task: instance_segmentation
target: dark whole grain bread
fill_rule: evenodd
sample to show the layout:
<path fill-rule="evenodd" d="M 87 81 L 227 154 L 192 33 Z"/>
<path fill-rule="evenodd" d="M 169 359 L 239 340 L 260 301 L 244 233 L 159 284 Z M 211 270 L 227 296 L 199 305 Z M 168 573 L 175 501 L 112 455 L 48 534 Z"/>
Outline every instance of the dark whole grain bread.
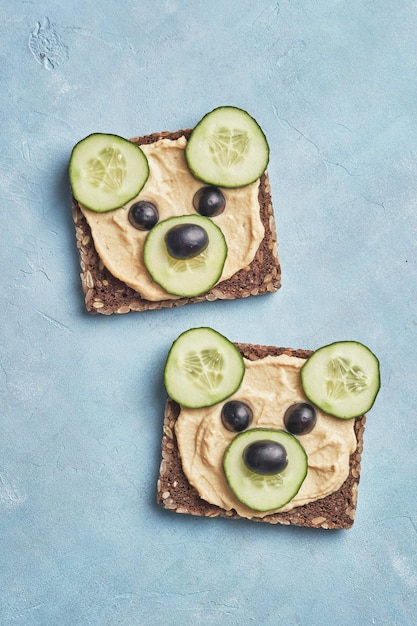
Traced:
<path fill-rule="evenodd" d="M 254 515 L 253 521 L 275 524 L 293 525 L 313 528 L 336 529 L 347 529 L 352 526 L 356 512 L 357 490 L 360 478 L 360 465 L 366 416 L 356 418 L 354 427 L 357 444 L 356 450 L 350 457 L 349 475 L 341 487 L 335 492 L 323 498 L 283 513 L 275 513 L 261 518 Z M 235 519 L 240 517 L 234 510 L 228 511 L 207 502 L 201 498 L 195 488 L 190 485 L 183 472 L 175 435 L 175 423 L 180 411 L 179 405 L 169 397 L 166 404 L 163 429 L 162 446 L 162 457 L 157 486 L 157 502 L 167 509 L 180 513 L 211 517 L 224 517 Z M 243 356 L 250 360 L 257 360 L 269 355 L 276 356 L 285 353 L 289 355 L 306 359 L 311 355 L 311 351 L 287 349 L 276 347 L 239 343 L 235 344 Z"/>
<path fill-rule="evenodd" d="M 234 299 L 274 292 L 279 289 L 281 282 L 281 270 L 278 257 L 276 231 L 268 175 L 266 171 L 261 178 L 258 197 L 260 216 L 266 232 L 253 261 L 249 265 L 228 279 L 219 283 L 205 294 L 195 297 L 162 300 L 157 302 L 144 299 L 139 293 L 112 275 L 104 266 L 95 248 L 90 229 L 77 201 L 73 198 L 72 206 L 81 266 L 81 279 L 87 312 L 109 315 L 115 313 L 121 314 L 133 311 L 143 311 L 153 309 L 170 308 L 203 301 L 213 301 L 219 299 Z M 162 139 L 175 140 L 184 135 L 188 140 L 191 133 L 191 128 L 174 132 L 156 133 L 132 139 L 138 145 L 149 144 Z"/>

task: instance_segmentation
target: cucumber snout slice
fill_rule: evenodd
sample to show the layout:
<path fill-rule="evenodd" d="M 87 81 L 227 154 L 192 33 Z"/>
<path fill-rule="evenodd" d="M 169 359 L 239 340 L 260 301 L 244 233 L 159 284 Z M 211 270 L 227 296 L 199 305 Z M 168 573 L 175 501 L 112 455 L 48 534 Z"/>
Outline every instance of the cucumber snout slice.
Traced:
<path fill-rule="evenodd" d="M 325 346 L 317 350 L 306 362 L 301 370 L 301 379 L 304 392 L 308 399 L 323 411 L 333 416 L 343 419 L 349 419 L 363 415 L 372 407 L 380 387 L 380 379 L 379 362 L 376 356 L 363 344 L 353 341 L 342 341 Z"/>
<path fill-rule="evenodd" d="M 211 219 L 197 215 L 184 215 L 162 221 L 152 229 L 146 239 L 144 247 L 144 264 L 153 280 L 168 293 L 184 297 L 192 297 L 205 293 L 218 282 L 222 273 L 227 254 L 227 245 L 222 231 Z M 179 226 L 197 227 L 206 233 L 208 242 L 205 248 L 198 254 L 189 258 L 177 258 L 170 254 L 166 238 L 171 233 Z"/>
<path fill-rule="evenodd" d="M 256 428 L 238 434 L 229 445 L 224 455 L 223 466 L 227 482 L 231 490 L 237 499 L 251 509 L 264 512 L 279 509 L 295 497 L 306 477 L 308 468 L 307 455 L 303 447 L 295 437 L 285 431 L 260 428 Z M 286 454 L 285 461 L 282 465 L 282 469 L 273 473 L 252 471 L 245 460 L 245 453 L 258 444 L 260 449 L 265 443 L 269 443 L 271 449 L 283 448 Z"/>
<path fill-rule="evenodd" d="M 243 378 L 245 368 L 242 356 L 233 343 L 216 331 L 210 328 L 203 327 L 188 330 L 181 334 L 172 345 L 167 358 L 164 373 L 165 386 L 170 397 L 183 406 L 193 408 L 199 408 L 216 404 L 233 394 L 239 387 Z"/>
<path fill-rule="evenodd" d="M 116 135 L 99 133 L 95 133 L 88 136 L 76 144 L 72 151 L 69 166 L 69 175 L 73 194 L 77 201 L 87 208 L 97 212 L 106 212 L 123 206 L 139 194 L 149 176 L 149 168 L 147 159 L 140 147 L 129 141 Z"/>

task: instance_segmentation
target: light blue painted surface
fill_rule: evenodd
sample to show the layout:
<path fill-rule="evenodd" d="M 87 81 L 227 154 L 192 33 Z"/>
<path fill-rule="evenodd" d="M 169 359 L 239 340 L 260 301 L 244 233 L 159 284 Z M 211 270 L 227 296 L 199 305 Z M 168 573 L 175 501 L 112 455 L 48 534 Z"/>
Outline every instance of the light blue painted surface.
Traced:
<path fill-rule="evenodd" d="M 202 625 L 412 625 L 417 613 L 417 421 L 416 417 L 417 291 L 416 251 L 417 163 L 417 11 L 413 0 L 279 0 L 100 2 L 2 2 L 0 116 L 1 279 L 0 562 L 0 624 L 25 626 Z M 166 352 L 173 339 L 187 327 L 209 324 L 233 340 L 312 348 L 340 339 L 357 339 L 369 345 L 382 361 L 382 389 L 367 423 L 357 517 L 352 531 L 336 533 L 179 516 L 159 509 L 154 503 L 165 392 L 161 375 Z M 107 318 L 84 314 L 66 168 L 72 144 L 93 131 L 109 132 L 129 136 L 192 126 L 209 110 L 225 103 L 248 109 L 265 129 L 271 148 L 270 173 L 283 271 L 283 288 L 276 294 L 256 299 Z"/>

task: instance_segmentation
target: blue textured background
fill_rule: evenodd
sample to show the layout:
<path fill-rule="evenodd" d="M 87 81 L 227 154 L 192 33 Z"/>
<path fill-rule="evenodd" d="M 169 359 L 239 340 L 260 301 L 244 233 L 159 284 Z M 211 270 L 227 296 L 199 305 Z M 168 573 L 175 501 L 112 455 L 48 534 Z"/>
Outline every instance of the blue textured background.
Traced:
<path fill-rule="evenodd" d="M 417 613 L 417 444 L 416 393 L 417 273 L 416 269 L 417 145 L 417 12 L 414 0 L 284 0 L 80 2 L 1 0 L 0 134 L 1 285 L 0 556 L 0 624 L 25 626 L 202 625 L 412 625 Z M 382 390 L 368 419 L 356 522 L 349 532 L 328 532 L 180 516 L 158 509 L 155 498 L 164 399 L 162 368 L 170 343 L 187 327 L 209 324 L 233 340 L 313 349 L 337 339 L 356 339 L 369 345 L 382 361 Z M 73 144 L 92 131 L 110 132 L 126 136 L 193 126 L 207 111 L 224 103 L 246 108 L 264 128 L 271 147 L 270 173 L 283 271 L 283 288 L 276 294 L 239 302 L 225 302 L 109 318 L 84 313 L 66 167 Z"/>

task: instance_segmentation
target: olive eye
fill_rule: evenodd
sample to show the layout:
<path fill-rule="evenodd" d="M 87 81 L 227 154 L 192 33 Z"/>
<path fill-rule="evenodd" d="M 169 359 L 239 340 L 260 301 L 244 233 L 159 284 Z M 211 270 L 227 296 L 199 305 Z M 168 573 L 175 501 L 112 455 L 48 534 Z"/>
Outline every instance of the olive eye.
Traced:
<path fill-rule="evenodd" d="M 159 216 L 157 208 L 154 204 L 148 201 L 139 201 L 130 206 L 128 217 L 129 221 L 136 229 L 146 231 L 150 230 L 155 226 L 159 219 Z"/>
<path fill-rule="evenodd" d="M 316 412 L 313 406 L 307 403 L 296 403 L 288 407 L 284 415 L 284 424 L 287 431 L 295 435 L 302 435 L 311 432 L 315 425 L 317 417 Z"/>
<path fill-rule="evenodd" d="M 192 201 L 194 209 L 201 215 L 207 217 L 213 217 L 219 215 L 224 211 L 226 203 L 225 197 L 221 190 L 213 186 L 207 186 L 199 189 L 195 194 Z"/>
<path fill-rule="evenodd" d="M 249 405 L 240 401 L 229 401 L 223 405 L 221 416 L 223 426 L 228 430 L 234 432 L 241 432 L 249 427 L 253 419 L 253 411 Z"/>

